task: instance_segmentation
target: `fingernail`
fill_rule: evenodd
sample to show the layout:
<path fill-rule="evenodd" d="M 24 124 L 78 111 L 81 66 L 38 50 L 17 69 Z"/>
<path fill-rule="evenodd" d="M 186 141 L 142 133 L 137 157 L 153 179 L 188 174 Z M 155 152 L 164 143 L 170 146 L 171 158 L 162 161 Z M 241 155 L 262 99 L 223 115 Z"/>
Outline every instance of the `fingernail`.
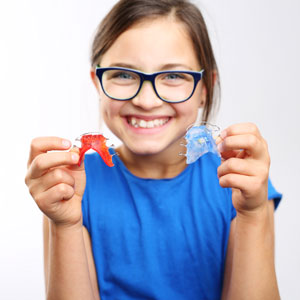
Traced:
<path fill-rule="evenodd" d="M 62 144 L 64 148 L 70 148 L 71 146 L 71 142 L 67 140 L 62 140 Z"/>
<path fill-rule="evenodd" d="M 225 130 L 221 132 L 220 136 L 223 140 L 227 135 L 227 134 L 226 130 Z"/>
<path fill-rule="evenodd" d="M 219 152 L 223 152 L 224 148 L 223 143 L 221 143 L 217 145 L 218 150 Z"/>
<path fill-rule="evenodd" d="M 78 162 L 79 156 L 78 154 L 74 153 L 72 155 L 72 159 L 74 162 Z"/>
<path fill-rule="evenodd" d="M 222 140 L 219 136 L 215 138 L 215 142 L 218 146 L 219 142 L 220 144 Z"/>

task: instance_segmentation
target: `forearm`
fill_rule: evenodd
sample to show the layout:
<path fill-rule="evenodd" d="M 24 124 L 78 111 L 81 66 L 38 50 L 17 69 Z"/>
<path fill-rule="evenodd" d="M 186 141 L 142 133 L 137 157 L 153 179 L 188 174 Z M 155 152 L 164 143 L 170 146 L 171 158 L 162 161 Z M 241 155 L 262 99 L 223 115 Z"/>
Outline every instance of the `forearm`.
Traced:
<path fill-rule="evenodd" d="M 234 244 L 232 265 L 232 269 L 228 294 L 227 298 L 232 300 L 236 299 L 243 300 L 249 299 L 254 300 L 258 299 L 267 300 L 273 300 L 280 299 L 275 272 L 274 259 L 274 225 L 272 208 L 271 203 L 252 215 L 243 215 L 237 214 L 236 221 L 236 227 L 234 239 Z"/>
<path fill-rule="evenodd" d="M 46 286 L 48 300 L 54 300 L 99 299 L 98 295 L 93 294 L 93 289 L 91 281 L 83 234 L 83 228 L 79 226 L 70 228 L 55 225 L 49 220 L 49 241 L 47 267 L 48 270 Z"/>

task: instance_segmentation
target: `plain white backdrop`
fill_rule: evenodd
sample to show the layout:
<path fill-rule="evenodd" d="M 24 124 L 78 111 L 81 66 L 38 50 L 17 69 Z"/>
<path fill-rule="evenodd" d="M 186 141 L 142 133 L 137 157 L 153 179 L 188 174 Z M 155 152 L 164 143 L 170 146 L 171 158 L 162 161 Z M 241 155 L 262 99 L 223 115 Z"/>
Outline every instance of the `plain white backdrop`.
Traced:
<path fill-rule="evenodd" d="M 107 0 L 63 1 L 14 0 L 0 2 L 0 123 L 1 127 L 0 172 L 0 299 L 27 300 L 44 299 L 43 263 L 42 258 L 42 216 L 29 194 L 24 182 L 30 142 L 35 136 L 56 135 L 74 140 L 81 133 L 99 130 L 98 98 L 89 77 L 89 56 L 93 35 L 100 20 L 116 1 Z M 300 111 L 299 82 L 300 58 L 300 2 L 296 0 L 226 0 L 202 0 L 200 5 L 208 25 L 221 75 L 222 95 L 220 111 L 214 122 L 223 128 L 233 123 L 249 121 L 256 123 L 268 142 L 272 161 L 270 175 L 275 187 L 285 195 L 276 214 L 276 266 L 282 299 L 300 299 L 300 208 L 298 187 L 300 163 L 299 120 Z"/>

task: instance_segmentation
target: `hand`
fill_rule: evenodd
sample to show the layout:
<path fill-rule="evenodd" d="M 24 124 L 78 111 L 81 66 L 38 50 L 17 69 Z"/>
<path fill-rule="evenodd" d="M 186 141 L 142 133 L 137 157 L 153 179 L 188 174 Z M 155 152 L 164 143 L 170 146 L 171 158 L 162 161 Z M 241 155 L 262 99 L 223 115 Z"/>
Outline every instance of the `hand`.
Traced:
<path fill-rule="evenodd" d="M 25 180 L 30 192 L 36 203 L 42 212 L 57 225 L 67 225 L 65 226 L 81 225 L 82 219 L 81 202 L 85 187 L 86 177 L 83 162 L 79 168 L 77 165 L 79 157 L 77 147 L 68 152 L 61 150 L 66 150 L 70 148 L 71 144 L 70 142 L 57 137 L 43 137 L 34 139 L 31 144 L 31 149 L 28 164 L 28 169 Z M 54 152 L 48 152 L 53 150 L 57 150 Z"/>
<path fill-rule="evenodd" d="M 222 162 L 218 169 L 219 184 L 223 187 L 227 187 L 232 188 L 232 198 L 233 204 L 238 213 L 243 213 L 252 212 L 266 206 L 268 197 L 268 179 L 270 160 L 266 141 L 263 139 L 257 127 L 251 123 L 244 123 L 231 126 L 222 132 L 220 138 L 217 139 L 218 147 L 222 158 Z"/>

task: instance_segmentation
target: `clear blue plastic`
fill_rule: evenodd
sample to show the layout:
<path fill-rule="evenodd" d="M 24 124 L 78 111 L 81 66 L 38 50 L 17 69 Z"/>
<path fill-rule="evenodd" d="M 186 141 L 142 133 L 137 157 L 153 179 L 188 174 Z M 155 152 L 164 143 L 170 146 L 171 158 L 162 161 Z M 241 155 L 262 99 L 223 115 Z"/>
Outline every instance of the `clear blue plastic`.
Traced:
<path fill-rule="evenodd" d="M 187 150 L 185 156 L 186 154 L 186 163 L 189 164 L 193 163 L 203 155 L 209 152 L 213 153 L 220 156 L 217 147 L 215 140 L 215 136 L 219 129 L 218 127 L 213 125 L 209 126 L 205 125 L 199 126 L 194 126 L 190 128 L 187 132 L 185 136 L 187 142 L 186 146 Z"/>

